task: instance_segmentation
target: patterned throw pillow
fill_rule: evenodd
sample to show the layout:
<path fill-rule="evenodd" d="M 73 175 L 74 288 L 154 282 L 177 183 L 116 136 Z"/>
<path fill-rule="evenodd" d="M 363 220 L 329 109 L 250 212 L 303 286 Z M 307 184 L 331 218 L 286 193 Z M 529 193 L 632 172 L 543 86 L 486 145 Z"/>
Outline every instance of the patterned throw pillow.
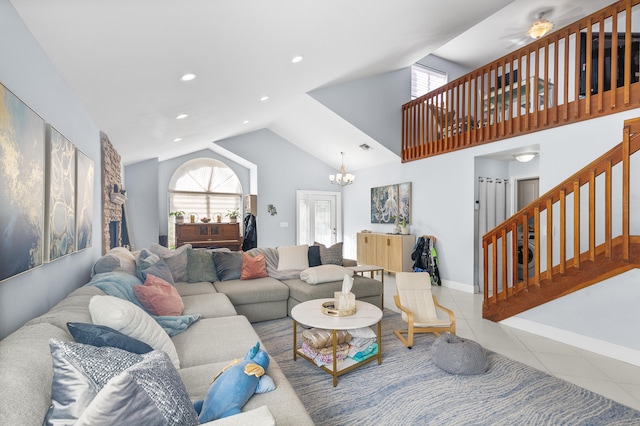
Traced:
<path fill-rule="evenodd" d="M 154 351 L 141 355 L 110 347 L 98 347 L 70 342 L 62 342 L 51 338 L 50 345 L 53 360 L 52 405 L 45 419 L 45 424 L 72 423 L 76 425 L 115 424 L 129 424 L 133 418 L 137 424 L 198 425 L 197 416 L 183 383 L 167 354 L 161 351 Z"/>
<path fill-rule="evenodd" d="M 320 254 L 321 260 L 323 265 L 330 264 L 343 265 L 343 243 L 341 242 L 335 244 L 328 248 L 323 244 L 315 242 L 313 244 L 319 246 L 320 250 Z"/>

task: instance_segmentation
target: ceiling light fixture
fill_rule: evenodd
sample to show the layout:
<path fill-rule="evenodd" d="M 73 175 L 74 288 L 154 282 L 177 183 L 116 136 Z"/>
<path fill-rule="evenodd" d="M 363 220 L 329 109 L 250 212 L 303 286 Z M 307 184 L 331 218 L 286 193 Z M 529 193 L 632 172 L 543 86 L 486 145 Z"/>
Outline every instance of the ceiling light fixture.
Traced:
<path fill-rule="evenodd" d="M 248 120 L 245 120 L 241 123 L 243 124 L 247 124 L 251 121 L 247 119 Z"/>
<path fill-rule="evenodd" d="M 176 119 L 180 120 L 188 117 L 188 114 L 184 113 L 178 115 L 177 114 Z"/>
<path fill-rule="evenodd" d="M 176 137 L 178 138 L 173 139 L 173 142 L 179 142 L 183 140 L 181 137 Z"/>
<path fill-rule="evenodd" d="M 303 56 L 296 56 L 292 58 L 291 62 L 293 63 L 297 63 L 301 62 L 304 58 Z"/>
<path fill-rule="evenodd" d="M 528 162 L 532 160 L 538 153 L 536 152 L 522 152 L 524 153 L 519 153 L 514 155 L 515 159 L 520 162 Z"/>
<path fill-rule="evenodd" d="M 542 13 L 535 22 L 531 26 L 527 32 L 527 35 L 533 39 L 538 39 L 549 33 L 553 29 L 554 25 L 553 23 L 547 20 L 542 18 Z"/>
<path fill-rule="evenodd" d="M 330 183 L 335 184 L 342 186 L 345 186 L 353 183 L 355 179 L 354 174 L 346 173 L 344 165 L 344 152 L 341 152 L 342 158 L 342 164 L 340 168 L 340 172 L 336 174 L 333 174 L 329 176 Z"/>
<path fill-rule="evenodd" d="M 183 75 L 180 78 L 181 81 L 186 82 L 194 80 L 196 77 L 196 75 L 192 73 L 187 73 Z"/>
<path fill-rule="evenodd" d="M 259 99 L 262 101 L 267 101 L 269 98 L 269 96 L 265 96 L 267 95 L 263 96 Z"/>

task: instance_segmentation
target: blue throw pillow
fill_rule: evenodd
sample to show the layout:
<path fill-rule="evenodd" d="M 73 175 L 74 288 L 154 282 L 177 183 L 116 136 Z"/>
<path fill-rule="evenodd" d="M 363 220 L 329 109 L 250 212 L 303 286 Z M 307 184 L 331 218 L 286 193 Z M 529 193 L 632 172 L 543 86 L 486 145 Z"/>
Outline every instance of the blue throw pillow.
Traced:
<path fill-rule="evenodd" d="M 218 280 L 223 281 L 236 279 L 240 279 L 242 268 L 242 252 L 221 251 L 219 252 L 213 252 L 213 257 Z"/>
<path fill-rule="evenodd" d="M 76 342 L 99 347 L 107 346 L 122 349 L 132 353 L 141 354 L 151 352 L 154 348 L 143 342 L 128 336 L 118 331 L 106 326 L 92 324 L 73 322 L 68 322 L 67 327 L 69 331 L 76 341 Z"/>
<path fill-rule="evenodd" d="M 164 280 L 175 286 L 175 283 L 173 277 L 169 268 L 163 260 L 157 255 L 152 253 L 146 249 L 142 249 L 136 259 L 136 272 L 138 277 L 142 282 L 146 281 L 147 274 L 151 274 Z"/>
<path fill-rule="evenodd" d="M 309 267 L 313 267 L 322 265 L 322 263 L 320 253 L 320 247 L 318 246 L 309 246 L 308 249 L 308 257 Z"/>

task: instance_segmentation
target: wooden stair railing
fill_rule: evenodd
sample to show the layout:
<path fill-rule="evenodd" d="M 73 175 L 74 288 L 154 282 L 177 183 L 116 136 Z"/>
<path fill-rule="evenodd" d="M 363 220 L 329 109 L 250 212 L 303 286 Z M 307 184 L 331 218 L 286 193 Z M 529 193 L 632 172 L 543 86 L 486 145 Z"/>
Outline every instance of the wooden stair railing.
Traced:
<path fill-rule="evenodd" d="M 480 68 L 404 105 L 402 109 L 402 161 L 407 162 L 593 118 L 640 107 L 640 61 L 635 61 L 640 53 L 640 34 L 632 32 L 633 14 L 638 12 L 640 0 L 621 0 L 495 61 Z M 617 50 L 610 46 L 622 46 Z"/>
<path fill-rule="evenodd" d="M 622 142 L 551 190 L 487 233 L 482 237 L 484 294 L 483 318 L 498 321 L 610 277 L 640 266 L 640 236 L 631 234 L 631 192 L 640 193 L 640 181 L 633 185 L 631 178 L 631 160 L 640 161 L 640 154 L 633 156 L 640 148 L 640 118 L 625 121 Z M 529 273 L 527 252 L 530 233 L 534 239 L 533 273 Z M 519 246 L 524 248 L 524 253 L 518 253 Z"/>

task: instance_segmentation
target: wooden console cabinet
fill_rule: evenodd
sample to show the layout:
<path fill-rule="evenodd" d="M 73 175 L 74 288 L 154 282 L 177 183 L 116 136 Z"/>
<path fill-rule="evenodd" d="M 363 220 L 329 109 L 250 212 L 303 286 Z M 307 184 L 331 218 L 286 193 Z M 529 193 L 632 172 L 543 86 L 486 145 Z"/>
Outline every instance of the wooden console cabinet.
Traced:
<path fill-rule="evenodd" d="M 357 264 L 375 265 L 383 267 L 386 272 L 411 272 L 413 263 L 411 256 L 415 243 L 415 235 L 409 235 L 387 234 L 377 233 L 357 233 Z"/>
<path fill-rule="evenodd" d="M 197 223 L 193 224 L 189 223 L 175 225 L 176 244 L 176 248 L 186 244 L 191 244 L 194 248 L 211 247 L 222 248 L 226 247 L 233 251 L 239 251 L 243 242 L 239 232 L 239 223 Z"/>

